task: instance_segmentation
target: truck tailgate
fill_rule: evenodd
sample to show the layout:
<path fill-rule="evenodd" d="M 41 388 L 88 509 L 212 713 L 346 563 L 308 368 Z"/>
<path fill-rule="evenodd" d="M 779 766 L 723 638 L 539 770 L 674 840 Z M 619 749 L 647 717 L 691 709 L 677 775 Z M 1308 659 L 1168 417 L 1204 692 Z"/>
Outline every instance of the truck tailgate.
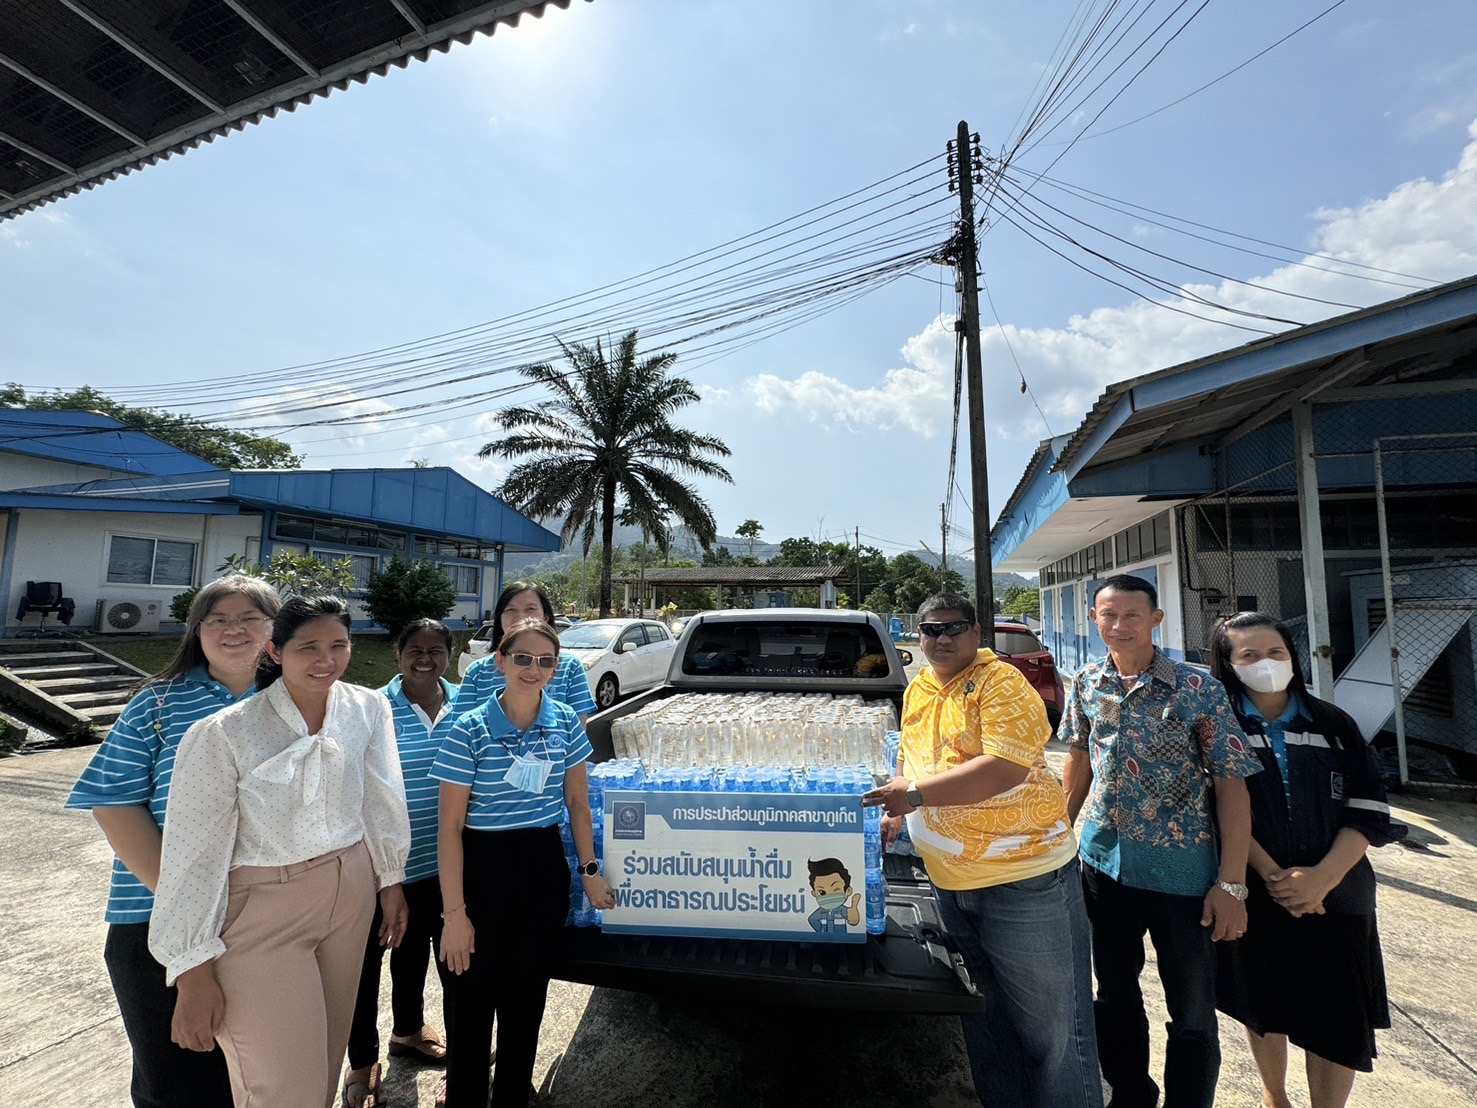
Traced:
<path fill-rule="evenodd" d="M 887 931 L 862 943 L 822 943 L 603 934 L 598 928 L 566 928 L 567 946 L 554 976 L 585 984 L 651 992 L 696 993 L 710 999 L 731 995 L 753 1001 L 815 1007 L 936 1013 L 961 1013 L 982 1011 L 983 1002 L 967 988 L 944 941 L 933 891 L 908 858 L 888 855 Z"/>

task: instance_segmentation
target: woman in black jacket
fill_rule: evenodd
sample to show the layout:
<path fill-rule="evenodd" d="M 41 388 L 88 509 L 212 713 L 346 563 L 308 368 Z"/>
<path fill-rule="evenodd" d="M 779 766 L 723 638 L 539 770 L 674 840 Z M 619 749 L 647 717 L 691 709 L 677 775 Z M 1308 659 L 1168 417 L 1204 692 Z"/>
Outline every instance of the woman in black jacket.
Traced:
<path fill-rule="evenodd" d="M 1242 612 L 1220 623 L 1212 638 L 1211 673 L 1225 685 L 1233 708 L 1265 771 L 1248 779 L 1253 818 L 1247 934 L 1239 942 L 1219 944 L 1218 1008 L 1245 1025 L 1269 1108 L 1290 1107 L 1285 1087 L 1288 1041 L 1304 1049 L 1312 1108 L 1343 1108 L 1358 1071 L 1372 1071 L 1376 1028 L 1390 1027 L 1383 964 L 1376 923 L 1375 878 L 1366 849 L 1393 841 L 1388 805 L 1375 757 L 1349 714 L 1309 693 L 1296 668 L 1292 639 L 1283 626 L 1264 613 Z"/>

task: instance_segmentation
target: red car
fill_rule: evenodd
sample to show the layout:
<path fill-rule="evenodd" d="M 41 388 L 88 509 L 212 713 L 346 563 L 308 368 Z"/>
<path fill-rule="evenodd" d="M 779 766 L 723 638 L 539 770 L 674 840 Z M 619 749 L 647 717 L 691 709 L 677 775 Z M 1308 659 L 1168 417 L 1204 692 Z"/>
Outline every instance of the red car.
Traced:
<path fill-rule="evenodd" d="M 1054 731 L 1059 724 L 1064 707 L 1064 689 L 1063 682 L 1052 655 L 1033 631 L 1024 624 L 997 620 L 994 627 L 995 643 L 994 649 L 997 656 L 1020 670 L 1043 700 L 1049 721 Z"/>

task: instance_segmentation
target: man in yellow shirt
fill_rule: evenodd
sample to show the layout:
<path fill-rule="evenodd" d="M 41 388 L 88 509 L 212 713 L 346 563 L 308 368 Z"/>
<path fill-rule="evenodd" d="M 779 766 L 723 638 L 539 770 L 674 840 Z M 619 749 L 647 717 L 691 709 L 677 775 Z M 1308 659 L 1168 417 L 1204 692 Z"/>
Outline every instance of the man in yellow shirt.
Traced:
<path fill-rule="evenodd" d="M 1046 767 L 1043 752 L 1051 733 L 1042 701 L 1020 672 L 981 646 L 982 636 L 972 603 L 956 595 L 941 592 L 919 608 L 920 645 L 929 662 L 905 691 L 898 777 L 864 796 L 863 805 L 885 808 L 884 838 L 895 838 L 903 816 L 937 894 L 941 917 L 986 1005 L 984 1013 L 961 1019 L 975 1086 L 982 1104 L 1041 1108 L 1102 1108 L 1093 1018 L 1089 935 L 1073 834 L 1062 787 Z"/>

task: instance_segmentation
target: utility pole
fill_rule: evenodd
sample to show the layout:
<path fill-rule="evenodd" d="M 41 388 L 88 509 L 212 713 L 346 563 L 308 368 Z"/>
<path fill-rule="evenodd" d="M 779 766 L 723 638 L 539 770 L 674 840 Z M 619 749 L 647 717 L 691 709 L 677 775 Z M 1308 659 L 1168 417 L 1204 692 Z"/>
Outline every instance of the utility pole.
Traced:
<path fill-rule="evenodd" d="M 861 583 L 860 545 L 859 534 L 859 525 L 855 530 L 855 547 L 854 554 L 856 566 L 856 587 L 855 598 L 853 602 L 853 608 L 859 611 L 862 603 Z"/>
<path fill-rule="evenodd" d="M 976 605 L 987 646 L 994 646 L 994 604 L 986 441 L 984 415 L 978 296 L 978 268 L 973 197 L 973 184 L 983 184 L 983 156 L 977 134 L 971 135 L 966 121 L 959 121 L 955 142 L 947 147 L 951 191 L 957 187 L 960 199 L 960 216 L 955 255 L 962 311 L 956 326 L 964 335 L 970 441 L 976 596 Z"/>
<path fill-rule="evenodd" d="M 948 570 L 947 555 L 947 534 L 948 530 L 947 509 L 947 502 L 940 505 L 941 519 L 940 577 L 941 588 L 943 584 L 943 579 Z"/>

